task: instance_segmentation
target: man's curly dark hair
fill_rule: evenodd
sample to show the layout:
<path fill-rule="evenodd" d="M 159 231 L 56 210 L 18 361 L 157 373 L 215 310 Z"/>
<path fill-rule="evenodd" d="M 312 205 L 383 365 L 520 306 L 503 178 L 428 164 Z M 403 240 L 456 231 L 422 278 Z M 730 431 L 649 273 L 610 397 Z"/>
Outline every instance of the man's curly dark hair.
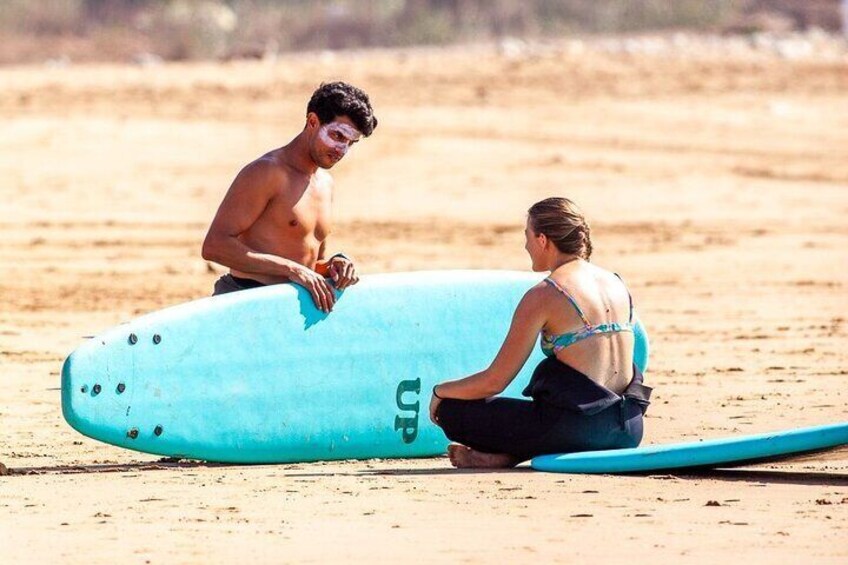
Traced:
<path fill-rule="evenodd" d="M 339 116 L 347 116 L 365 137 L 369 137 L 376 127 L 378 122 L 373 112 L 368 95 L 362 90 L 347 83 L 340 82 L 323 83 L 314 92 L 307 106 L 307 113 L 314 112 L 318 117 L 321 124 L 329 123 Z"/>

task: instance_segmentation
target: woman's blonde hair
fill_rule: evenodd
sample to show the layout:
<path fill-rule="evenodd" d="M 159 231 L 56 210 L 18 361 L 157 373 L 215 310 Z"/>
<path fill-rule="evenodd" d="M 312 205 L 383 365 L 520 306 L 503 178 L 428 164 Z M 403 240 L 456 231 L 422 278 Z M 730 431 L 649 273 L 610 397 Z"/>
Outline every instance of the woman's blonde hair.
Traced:
<path fill-rule="evenodd" d="M 579 256 L 586 260 L 590 258 L 592 251 L 592 246 L 589 225 L 579 208 L 571 200 L 561 197 L 551 197 L 534 204 L 528 211 L 531 226 L 536 234 L 543 234 L 551 240 L 560 252 Z"/>

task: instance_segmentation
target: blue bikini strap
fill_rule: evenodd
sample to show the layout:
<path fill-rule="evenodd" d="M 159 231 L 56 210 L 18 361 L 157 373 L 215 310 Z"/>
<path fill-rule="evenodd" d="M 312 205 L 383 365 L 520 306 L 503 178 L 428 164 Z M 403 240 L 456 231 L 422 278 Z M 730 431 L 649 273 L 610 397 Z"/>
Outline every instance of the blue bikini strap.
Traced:
<path fill-rule="evenodd" d="M 544 279 L 544 281 L 553 287 L 565 296 L 569 301 L 582 320 L 587 329 L 592 328 L 592 325 L 586 317 L 584 313 L 572 296 L 562 287 L 549 277 Z"/>
<path fill-rule="evenodd" d="M 631 295 L 627 286 L 623 279 L 618 273 L 614 273 L 619 279 L 625 287 L 626 292 L 627 290 L 629 301 L 629 323 L 633 323 L 634 311 L 632 295 Z"/>

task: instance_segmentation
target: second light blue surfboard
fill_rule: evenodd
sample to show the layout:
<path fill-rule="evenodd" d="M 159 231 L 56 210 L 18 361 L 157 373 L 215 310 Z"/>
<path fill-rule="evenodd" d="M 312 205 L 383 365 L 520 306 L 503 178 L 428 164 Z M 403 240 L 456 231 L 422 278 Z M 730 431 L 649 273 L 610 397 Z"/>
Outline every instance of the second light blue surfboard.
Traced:
<path fill-rule="evenodd" d="M 635 473 L 656 472 L 696 468 L 737 466 L 766 460 L 789 457 L 848 445 L 848 422 L 827 425 L 790 429 L 774 432 L 681 443 L 652 445 L 635 448 L 537 456 L 532 461 L 532 467 L 539 471 L 570 473 Z"/>

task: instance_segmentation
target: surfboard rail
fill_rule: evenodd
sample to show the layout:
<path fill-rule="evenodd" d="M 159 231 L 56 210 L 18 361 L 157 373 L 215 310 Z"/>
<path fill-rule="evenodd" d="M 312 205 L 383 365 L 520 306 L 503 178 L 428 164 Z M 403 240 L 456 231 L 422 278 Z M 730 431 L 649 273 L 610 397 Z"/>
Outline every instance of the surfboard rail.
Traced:
<path fill-rule="evenodd" d="M 740 466 L 787 458 L 837 448 L 848 445 L 848 422 L 837 423 L 776 431 L 772 432 L 670 444 L 659 444 L 633 448 L 544 455 L 533 458 L 531 462 L 532 468 L 540 471 L 566 473 L 640 473 L 676 470 Z"/>

